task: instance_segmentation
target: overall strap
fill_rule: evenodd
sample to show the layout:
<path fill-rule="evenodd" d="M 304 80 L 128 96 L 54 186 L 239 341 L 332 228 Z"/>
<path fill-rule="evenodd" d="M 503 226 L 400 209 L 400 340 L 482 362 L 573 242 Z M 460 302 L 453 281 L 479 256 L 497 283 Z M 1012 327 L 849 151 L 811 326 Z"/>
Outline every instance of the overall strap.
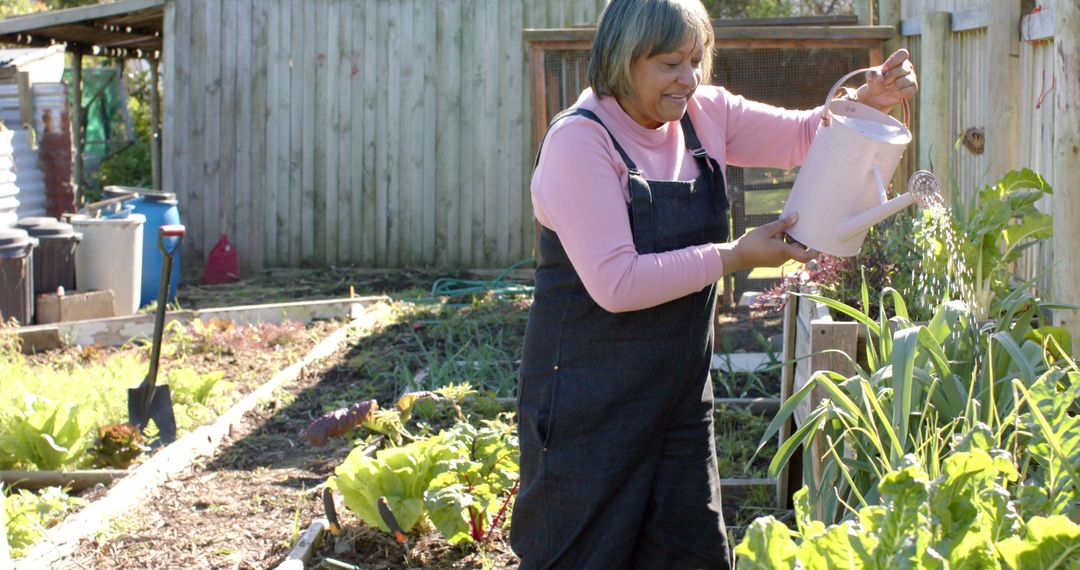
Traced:
<path fill-rule="evenodd" d="M 720 192 L 724 208 L 728 207 L 728 203 L 722 170 L 719 164 L 715 159 L 708 155 L 698 137 L 688 112 L 683 115 L 680 121 L 682 128 L 685 142 L 689 151 L 697 160 L 702 172 L 709 172 L 709 180 L 714 192 Z"/>
<path fill-rule="evenodd" d="M 590 110 L 572 107 L 556 115 L 550 123 L 549 128 L 559 121 L 567 117 L 575 115 L 581 116 L 600 124 L 605 130 L 628 170 L 628 183 L 631 202 L 631 214 L 633 227 L 638 229 L 639 242 L 640 253 L 655 253 L 652 231 L 652 207 L 653 195 L 643 173 L 630 158 L 611 132 L 597 115 Z M 539 160 L 539 150 L 536 159 L 537 164 Z"/>

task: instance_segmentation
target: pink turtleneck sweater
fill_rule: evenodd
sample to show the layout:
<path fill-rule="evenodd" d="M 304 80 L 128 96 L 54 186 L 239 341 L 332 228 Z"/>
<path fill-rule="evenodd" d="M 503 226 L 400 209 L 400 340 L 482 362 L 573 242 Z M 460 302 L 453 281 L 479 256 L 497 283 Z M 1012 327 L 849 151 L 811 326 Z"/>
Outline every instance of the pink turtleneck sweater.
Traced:
<path fill-rule="evenodd" d="M 644 309 L 693 293 L 720 279 L 725 274 L 718 244 L 703 244 L 663 253 L 639 255 L 634 247 L 627 208 L 629 197 L 627 169 L 601 125 L 576 115 L 560 121 L 548 132 L 531 184 L 532 201 L 538 222 L 556 233 L 591 298 L 607 311 L 618 312 Z M 791 111 L 755 102 L 732 94 L 721 87 L 702 85 L 691 99 L 687 108 L 704 149 L 722 165 L 789 168 L 802 163 L 821 119 L 821 110 Z M 670 122 L 654 130 L 642 126 L 627 115 L 613 97 L 599 98 L 588 88 L 574 105 L 595 112 L 648 180 L 690 180 L 699 176 L 699 168 L 687 150 L 679 122 Z"/>

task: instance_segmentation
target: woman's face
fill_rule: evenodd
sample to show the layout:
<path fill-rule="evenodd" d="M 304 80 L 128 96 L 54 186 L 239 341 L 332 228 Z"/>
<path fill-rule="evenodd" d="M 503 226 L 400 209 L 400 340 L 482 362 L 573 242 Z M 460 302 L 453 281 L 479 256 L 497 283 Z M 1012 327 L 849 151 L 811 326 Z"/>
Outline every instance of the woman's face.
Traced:
<path fill-rule="evenodd" d="M 634 90 L 630 95 L 619 99 L 619 103 L 627 114 L 637 122 L 647 128 L 659 128 L 663 123 L 680 120 L 685 112 L 690 98 L 701 81 L 701 65 L 705 47 L 695 38 L 688 38 L 676 51 L 639 58 L 631 64 L 631 82 Z"/>

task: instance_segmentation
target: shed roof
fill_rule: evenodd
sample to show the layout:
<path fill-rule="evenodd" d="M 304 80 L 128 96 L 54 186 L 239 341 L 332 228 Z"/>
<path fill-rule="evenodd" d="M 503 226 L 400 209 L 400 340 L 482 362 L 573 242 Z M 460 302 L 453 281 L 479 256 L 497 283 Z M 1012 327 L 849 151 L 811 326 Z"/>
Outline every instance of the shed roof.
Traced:
<path fill-rule="evenodd" d="M 164 9 L 165 0 L 122 0 L 112 3 L 57 10 L 0 20 L 0 42 L 32 46 L 46 46 L 64 43 L 69 51 L 81 51 L 87 54 L 120 57 L 156 58 L 162 49 Z"/>

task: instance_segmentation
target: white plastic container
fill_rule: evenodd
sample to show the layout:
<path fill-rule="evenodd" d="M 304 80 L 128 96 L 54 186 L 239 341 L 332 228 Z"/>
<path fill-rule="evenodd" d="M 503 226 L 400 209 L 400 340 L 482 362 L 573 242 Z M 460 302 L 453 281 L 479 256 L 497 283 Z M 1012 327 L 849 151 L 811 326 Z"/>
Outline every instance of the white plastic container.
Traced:
<path fill-rule="evenodd" d="M 83 236 L 75 255 L 77 289 L 82 291 L 95 290 L 113 290 L 117 317 L 135 314 L 140 305 L 143 231 L 146 219 L 142 214 L 132 214 L 124 218 L 90 218 L 80 215 L 71 216 L 70 222 L 76 231 Z"/>

